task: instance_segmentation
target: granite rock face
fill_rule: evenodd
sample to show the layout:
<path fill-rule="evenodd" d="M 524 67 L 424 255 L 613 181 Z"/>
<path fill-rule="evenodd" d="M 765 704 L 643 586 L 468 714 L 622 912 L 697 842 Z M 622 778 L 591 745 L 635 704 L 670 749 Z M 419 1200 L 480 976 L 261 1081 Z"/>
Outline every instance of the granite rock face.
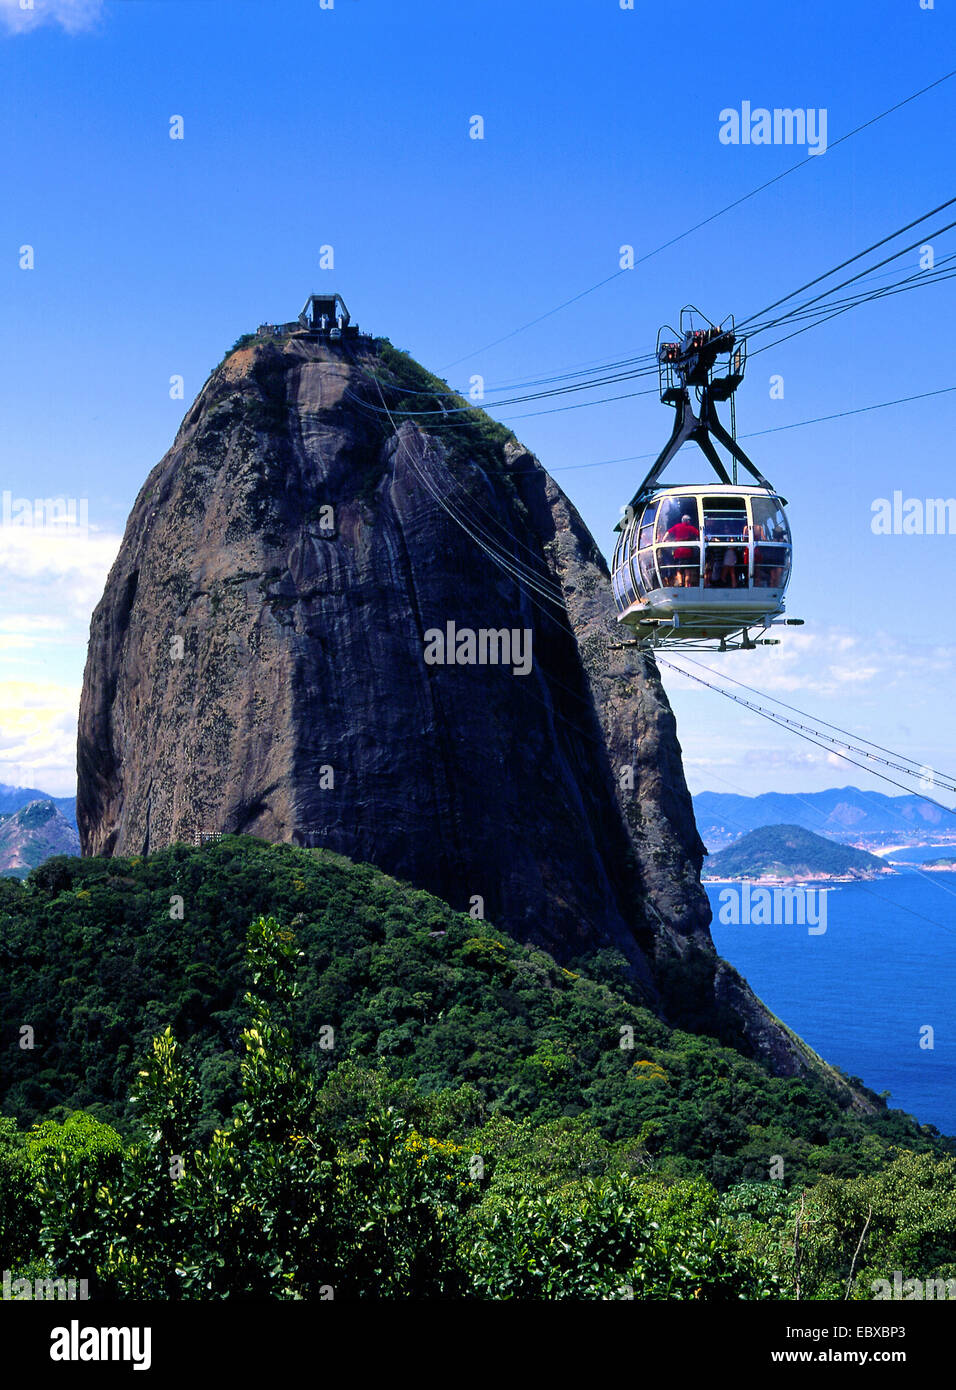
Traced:
<path fill-rule="evenodd" d="M 713 952 L 699 870 L 703 852 L 681 766 L 675 723 L 652 659 L 612 650 L 616 636 L 606 563 L 572 504 L 530 454 L 479 411 L 442 415 L 444 385 L 380 340 L 330 344 L 304 334 L 236 349 L 211 376 L 135 502 L 120 552 L 93 617 L 79 721 L 77 816 L 84 854 L 141 854 L 207 833 L 231 832 L 334 849 L 472 910 L 567 961 L 606 947 L 625 955 L 647 1003 L 672 1021 L 717 1032 L 792 1074 L 816 1064 Z M 468 656 L 468 631 L 475 634 L 475 656 L 500 657 L 511 641 L 511 663 L 437 664 L 441 648 Z"/>

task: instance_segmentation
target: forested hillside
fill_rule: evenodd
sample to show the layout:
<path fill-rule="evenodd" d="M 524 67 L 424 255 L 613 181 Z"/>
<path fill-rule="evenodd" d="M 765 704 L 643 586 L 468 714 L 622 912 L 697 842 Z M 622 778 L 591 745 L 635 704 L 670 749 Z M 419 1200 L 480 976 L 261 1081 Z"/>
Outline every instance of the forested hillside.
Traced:
<path fill-rule="evenodd" d="M 706 862 L 704 877 L 718 879 L 800 878 L 807 879 L 836 877 L 871 878 L 891 871 L 888 865 L 876 855 L 839 843 L 797 825 L 770 825 L 747 833 L 727 849 L 710 856 Z"/>
<path fill-rule="evenodd" d="M 943 1152 L 936 1132 L 873 1099 L 871 1116 L 844 1107 L 849 1090 L 835 1070 L 831 1086 L 771 1076 L 761 1064 L 702 1036 L 669 1029 L 631 997 L 627 963 L 607 950 L 564 968 L 550 956 L 375 870 L 327 852 L 230 837 L 201 849 L 180 846 L 140 859 L 52 859 L 25 882 L 0 881 L 0 1096 L 3 1112 L 26 1124 L 81 1108 L 128 1133 L 135 1115 L 126 1098 L 138 1059 L 167 1025 L 187 1047 L 198 1072 L 200 1134 L 208 1135 L 227 1118 L 238 1095 L 238 1039 L 243 1026 L 244 944 L 249 920 L 270 913 L 295 930 L 304 952 L 294 1027 L 319 1077 L 346 1060 L 416 1083 L 423 1093 L 467 1084 L 474 1092 L 477 1116 L 502 1115 L 535 1123 L 580 1118 L 609 1141 L 636 1145 L 643 1163 L 676 1174 L 705 1174 L 720 1186 L 767 1172 L 773 1155 L 783 1155 L 791 1182 L 828 1172 L 855 1174 L 889 1161 L 892 1145 Z"/>
<path fill-rule="evenodd" d="M 136 1065 L 128 1136 L 82 1110 L 23 1129 L 0 1118 L 0 1255 L 12 1299 L 80 1279 L 91 1297 L 185 1299 L 693 1299 L 870 1298 L 889 1270 L 946 1281 L 956 1275 L 956 1160 L 898 1118 L 899 1149 L 853 1126 L 810 1152 L 821 1169 L 841 1150 L 855 1178 L 797 1176 L 801 1167 L 776 1154 L 759 1180 L 737 1182 L 721 1192 L 703 1177 L 680 1177 L 673 1161 L 685 1147 L 693 1167 L 722 1139 L 719 1125 L 694 1135 L 694 1072 L 704 1073 L 712 1089 L 729 1079 L 743 1115 L 776 1105 L 750 1133 L 756 1146 L 794 1135 L 806 1110 L 819 1141 L 832 1117 L 795 1082 L 787 1092 L 763 1091 L 748 1062 L 739 1073 L 722 1049 L 690 1048 L 681 1037 L 645 1039 L 640 1015 L 620 997 L 426 901 L 411 904 L 387 881 L 367 923 L 365 956 L 352 977 L 372 1018 L 374 962 L 395 965 L 392 943 L 447 943 L 462 998 L 488 999 L 488 978 L 526 996 L 517 1077 L 530 1062 L 534 1084 L 512 1098 L 499 1094 L 487 1036 L 465 1001 L 456 1026 L 475 1028 L 474 1080 L 445 1087 L 403 1079 L 395 1048 L 375 1066 L 342 1059 L 320 1072 L 302 1037 L 309 967 L 297 931 L 260 915 L 244 933 L 244 998 L 232 1017 L 239 1033 L 220 1059 L 239 1076 L 233 1113 L 211 1133 L 196 1047 L 165 1028 L 154 1036 Z M 601 1040 L 622 1059 L 605 1071 L 591 1052 L 590 1071 L 605 1078 L 588 1113 L 573 1102 L 548 1119 L 563 1097 L 555 1081 L 576 1071 L 568 1028 Z M 426 1015 L 422 986 L 437 978 L 412 951 L 412 968 L 379 1016 Z M 609 1100 L 673 1093 L 660 1109 L 683 1119 L 655 1146 L 656 1125 Z M 284 850 L 274 889 L 291 867 L 293 892 L 308 894 L 310 872 Z M 338 886 L 368 872 L 325 862 L 326 885 Z M 338 1051 L 333 1025 L 321 1023 L 319 1051 Z M 353 911 L 359 900 L 343 891 L 333 901 Z M 58 897 L 88 891 L 58 881 Z M 240 841 L 223 853 L 251 855 Z M 630 1027 L 638 1047 L 621 1047 Z"/>

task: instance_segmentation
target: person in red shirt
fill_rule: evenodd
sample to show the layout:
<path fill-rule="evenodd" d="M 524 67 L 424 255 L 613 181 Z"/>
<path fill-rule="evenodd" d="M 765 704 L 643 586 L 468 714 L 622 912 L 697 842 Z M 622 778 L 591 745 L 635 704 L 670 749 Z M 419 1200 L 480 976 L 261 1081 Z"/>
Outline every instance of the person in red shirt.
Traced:
<path fill-rule="evenodd" d="M 668 555 L 669 566 L 673 566 L 674 587 L 696 587 L 699 583 L 699 546 L 680 545 L 674 548 Z M 699 543 L 699 530 L 693 525 L 690 515 L 684 514 L 680 521 L 671 527 L 663 538 L 665 542 L 677 541 L 682 542 L 694 541 Z"/>

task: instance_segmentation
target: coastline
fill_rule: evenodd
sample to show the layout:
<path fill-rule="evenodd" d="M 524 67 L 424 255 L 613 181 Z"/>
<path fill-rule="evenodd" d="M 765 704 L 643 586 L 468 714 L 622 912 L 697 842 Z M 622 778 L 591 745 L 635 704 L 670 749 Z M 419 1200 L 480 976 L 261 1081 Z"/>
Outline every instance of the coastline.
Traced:
<path fill-rule="evenodd" d="M 888 867 L 887 869 L 866 874 L 838 875 L 821 874 L 785 877 L 761 875 L 739 875 L 732 877 L 715 877 L 701 876 L 701 885 L 718 884 L 733 884 L 745 882 L 778 887 L 823 883 L 843 884 L 847 883 L 876 881 L 887 876 L 897 875 L 898 870 Z"/>

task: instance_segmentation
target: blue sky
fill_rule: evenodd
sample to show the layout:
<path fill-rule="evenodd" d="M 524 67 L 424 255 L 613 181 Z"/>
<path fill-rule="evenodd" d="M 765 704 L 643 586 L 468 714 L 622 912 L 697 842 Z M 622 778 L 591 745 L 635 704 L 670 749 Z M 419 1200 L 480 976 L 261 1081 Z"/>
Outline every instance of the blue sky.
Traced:
<path fill-rule="evenodd" d="M 719 111 L 742 105 L 826 109 L 829 142 L 947 72 L 956 23 L 944 0 L 928 11 L 916 0 L 809 0 L 797 9 L 745 0 L 727 8 L 679 1 L 622 11 L 618 0 L 492 0 L 455 6 L 433 0 L 335 0 L 331 10 L 312 0 L 35 0 L 32 12 L 0 0 L 0 88 L 3 112 L 0 290 L 4 312 L 0 493 L 86 499 L 91 530 L 85 538 L 0 525 L 0 780 L 71 790 L 76 711 L 89 620 L 134 498 L 223 349 L 261 321 L 293 318 L 310 289 L 340 290 L 361 327 L 386 335 L 458 386 L 480 371 L 489 386 L 652 349 L 658 328 L 691 301 L 714 317 L 746 316 L 954 194 L 954 78 L 569 308 L 491 349 L 448 365 L 616 271 L 622 243 L 643 254 L 798 161 L 803 149 L 720 143 Z M 790 501 L 797 552 L 788 608 L 808 625 L 777 648 L 719 661 L 739 678 L 942 770 L 955 768 L 952 579 L 956 536 L 873 536 L 870 504 L 880 496 L 952 496 L 955 394 L 753 439 L 754 458 Z M 741 434 L 956 384 L 949 339 L 956 303 L 949 283 L 859 309 L 753 360 L 737 404 Z M 531 413 L 566 401 L 521 405 L 501 415 L 557 476 L 608 554 L 614 523 L 647 465 L 579 466 L 657 451 L 672 420 L 653 395 L 548 414 Z M 876 782 L 667 672 L 692 789 L 761 791 Z M 335 247 L 335 272 L 318 268 L 321 245 Z M 185 402 L 168 398 L 171 375 L 184 376 Z M 937 258 L 956 250 L 953 231 L 933 243 Z M 485 139 L 469 139 L 469 118 L 484 117 Z M 784 399 L 770 399 L 769 376 L 783 375 Z M 20 269 L 20 246 L 34 247 L 35 269 Z M 169 140 L 171 116 L 183 117 L 184 140 Z M 689 478 L 683 459 L 667 476 Z"/>

